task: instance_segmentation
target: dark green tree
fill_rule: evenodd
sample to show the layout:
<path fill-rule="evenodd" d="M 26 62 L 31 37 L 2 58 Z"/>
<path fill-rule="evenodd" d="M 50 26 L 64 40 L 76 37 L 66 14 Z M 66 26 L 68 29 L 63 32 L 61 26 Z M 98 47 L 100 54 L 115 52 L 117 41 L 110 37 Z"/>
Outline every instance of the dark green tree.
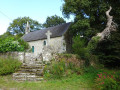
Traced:
<path fill-rule="evenodd" d="M 64 0 L 65 3 L 63 5 L 63 9 L 62 7 L 63 15 L 68 18 L 69 18 L 70 15 L 74 15 L 75 17 L 74 21 L 74 25 L 72 26 L 73 30 L 72 28 L 72 34 L 75 35 L 77 34 L 75 33 L 79 33 L 89 38 L 90 38 L 96 34 L 96 33 L 101 31 L 105 28 L 107 19 L 105 13 L 109 8 L 111 5 L 113 9 L 112 10 L 110 14 L 113 16 L 114 16 L 114 20 L 119 26 L 120 24 L 120 18 L 119 20 L 120 14 L 120 8 L 119 3 L 120 5 L 120 0 L 115 0 L 117 1 L 111 0 Z"/>
<path fill-rule="evenodd" d="M 63 18 L 56 15 L 50 17 L 49 18 L 48 16 L 44 24 L 43 23 L 43 27 L 48 28 L 46 27 L 51 27 L 65 23 L 67 22 L 63 19 Z"/>
<path fill-rule="evenodd" d="M 112 33 L 109 39 L 107 40 L 105 40 L 99 43 L 98 44 L 97 48 L 95 50 L 94 54 L 95 54 L 100 57 L 99 58 L 100 63 L 104 64 L 106 66 L 111 68 L 114 67 L 120 67 L 120 31 L 116 31 L 118 32 L 112 32 Z"/>
<path fill-rule="evenodd" d="M 98 43 L 97 47 L 96 48 L 93 53 L 98 55 L 99 57 L 100 62 L 107 66 L 112 66 L 113 63 L 113 66 L 120 66 L 120 54 L 119 56 L 120 50 L 120 31 L 120 0 L 86 0 L 64 0 L 63 9 L 62 7 L 63 15 L 68 18 L 69 18 L 70 15 L 74 15 L 75 16 L 74 23 L 72 26 L 71 30 L 71 34 L 75 36 L 78 34 L 84 35 L 83 36 L 83 38 L 87 38 L 87 39 L 89 43 L 89 40 L 99 32 L 103 31 L 105 29 L 107 20 L 105 13 L 109 8 L 110 6 L 112 7 L 112 11 L 110 13 L 111 16 L 113 16 L 113 20 L 116 24 L 117 22 L 118 27 L 116 32 L 112 32 L 110 35 L 110 38 Z"/>
<path fill-rule="evenodd" d="M 7 31 L 12 33 L 15 34 L 20 34 L 20 33 L 24 34 L 25 33 L 25 29 L 27 21 L 29 22 L 31 30 L 40 30 L 41 28 L 41 24 L 39 24 L 39 22 L 32 19 L 28 17 L 21 17 L 23 18 L 19 17 L 16 19 L 15 18 L 11 24 L 10 22 L 10 25 L 7 30 Z"/>

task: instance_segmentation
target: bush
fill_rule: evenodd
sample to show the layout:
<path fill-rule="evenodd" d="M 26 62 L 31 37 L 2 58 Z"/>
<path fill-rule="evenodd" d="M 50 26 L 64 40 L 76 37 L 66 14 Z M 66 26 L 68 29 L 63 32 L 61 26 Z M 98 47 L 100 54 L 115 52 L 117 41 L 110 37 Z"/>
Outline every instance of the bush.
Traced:
<path fill-rule="evenodd" d="M 85 66 L 90 66 L 91 62 L 95 64 L 96 64 L 97 60 L 97 59 L 96 55 L 93 55 L 93 53 L 96 47 L 97 47 L 97 42 L 98 44 L 99 37 L 94 37 L 93 36 L 92 41 L 88 42 L 88 44 L 86 47 L 86 42 L 84 38 L 80 38 L 80 35 L 77 36 L 73 38 L 73 42 L 74 42 L 72 46 L 74 53 L 79 55 L 81 59 L 85 60 Z"/>
<path fill-rule="evenodd" d="M 114 75 L 115 79 L 120 86 L 120 71 L 115 73 L 114 71 Z"/>
<path fill-rule="evenodd" d="M 79 55 L 82 59 L 85 59 L 87 57 L 85 55 L 87 51 L 86 52 L 85 43 L 86 43 L 84 39 L 80 38 L 80 35 L 79 35 L 75 37 L 73 37 L 73 42 L 74 42 L 72 46 L 73 50 L 74 53 Z"/>
<path fill-rule="evenodd" d="M 51 71 L 51 73 L 55 76 L 53 77 L 60 78 L 63 76 L 65 69 L 65 61 L 61 60 L 61 62 L 60 60 L 58 64 L 56 61 L 53 65 L 52 63 L 52 67 L 50 71 Z"/>
<path fill-rule="evenodd" d="M 55 62 L 52 62 L 52 64 L 45 67 L 45 68 L 44 72 L 46 77 L 51 78 L 61 78 L 63 75 L 65 71 L 65 62 L 66 61 L 62 60 L 58 62 L 53 61 Z"/>
<path fill-rule="evenodd" d="M 61 56 L 57 56 L 60 58 L 57 58 L 56 62 L 55 60 L 51 62 L 53 63 L 50 64 L 45 66 L 44 70 L 44 74 L 45 78 L 49 79 L 52 78 L 57 78 L 61 79 L 59 78 L 70 76 L 74 73 L 78 74 L 82 74 L 82 69 L 80 68 L 80 64 L 81 64 L 79 60 L 77 58 L 76 59 L 74 54 L 74 56 L 72 55 L 68 58 L 69 55 L 68 54 L 66 58 L 66 54 L 63 58 L 63 55 L 59 55 Z"/>
<path fill-rule="evenodd" d="M 63 53 L 59 53 L 58 55 L 63 57 L 70 58 L 72 57 L 72 54 Z"/>
<path fill-rule="evenodd" d="M 98 88 L 102 89 L 100 90 L 119 90 L 120 89 L 119 86 L 117 85 L 119 85 L 117 81 L 116 75 L 115 71 L 114 73 L 108 73 L 104 72 L 96 75 L 98 75 L 98 76 L 96 80 L 96 83 L 98 84 L 96 84 Z M 119 88 L 119 89 L 118 89 L 118 88 Z"/>
<path fill-rule="evenodd" d="M 8 58 L 4 59 L 6 58 L 0 58 L 0 75 L 6 75 L 10 74 L 14 72 L 21 66 L 21 62 L 17 60 L 10 57 Z"/>
<path fill-rule="evenodd" d="M 23 46 L 25 51 L 26 50 L 30 48 L 28 43 L 21 39 L 18 39 L 19 44 L 22 48 Z"/>
<path fill-rule="evenodd" d="M 17 36 L 12 35 L 8 35 L 4 34 L 6 35 L 2 35 L 0 39 L 0 51 L 1 53 L 15 51 L 24 51 L 28 49 L 29 47 L 28 43 L 21 39 L 16 40 L 15 36 L 16 37 Z"/>
<path fill-rule="evenodd" d="M 81 70 L 82 64 L 81 66 L 80 61 L 77 60 L 79 59 L 75 59 L 71 58 L 70 60 L 69 58 L 66 62 L 66 67 L 69 71 L 70 69 L 72 73 L 81 74 L 82 74 L 82 68 Z M 66 73 L 66 75 L 67 75 L 67 74 Z"/>

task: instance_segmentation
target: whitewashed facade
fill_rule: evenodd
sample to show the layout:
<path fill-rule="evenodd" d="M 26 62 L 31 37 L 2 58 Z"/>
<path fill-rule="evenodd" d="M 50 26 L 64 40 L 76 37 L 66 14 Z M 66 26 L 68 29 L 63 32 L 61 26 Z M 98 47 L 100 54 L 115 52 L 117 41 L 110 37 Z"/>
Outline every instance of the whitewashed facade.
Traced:
<path fill-rule="evenodd" d="M 49 45 L 54 48 L 55 52 L 62 53 L 66 51 L 66 46 L 64 38 L 64 36 L 59 37 L 51 38 L 49 42 Z M 48 43 L 47 39 L 42 39 L 44 40 L 40 40 L 28 42 L 31 48 L 34 46 L 34 52 L 33 52 L 35 56 L 36 56 L 42 53 L 43 47 L 48 45 Z M 44 42 L 46 42 L 46 45 L 44 45 Z"/>
<path fill-rule="evenodd" d="M 43 48 L 47 47 L 48 46 L 52 47 L 53 51 L 57 53 L 62 53 L 66 51 L 66 42 L 64 38 L 64 36 L 68 29 L 71 23 L 67 23 L 59 25 L 52 27 L 47 28 L 45 29 L 39 30 L 32 32 L 30 32 L 30 27 L 28 21 L 27 24 L 25 32 L 25 35 L 23 36 L 23 40 L 29 43 L 29 44 L 32 49 L 32 54 L 33 52 L 35 56 L 37 56 L 43 53 Z"/>

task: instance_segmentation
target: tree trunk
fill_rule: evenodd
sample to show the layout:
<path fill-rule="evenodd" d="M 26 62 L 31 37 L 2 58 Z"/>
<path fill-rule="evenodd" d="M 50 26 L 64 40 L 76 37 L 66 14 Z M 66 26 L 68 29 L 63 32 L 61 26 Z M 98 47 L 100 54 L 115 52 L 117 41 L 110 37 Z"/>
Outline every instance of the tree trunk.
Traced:
<path fill-rule="evenodd" d="M 112 31 L 116 31 L 116 29 L 117 25 L 111 20 L 113 20 L 113 16 L 110 16 L 109 14 L 112 8 L 111 5 L 108 11 L 106 11 L 107 20 L 107 24 L 106 27 L 101 33 L 97 33 L 96 37 L 97 36 L 100 37 L 99 41 L 101 41 L 107 38 L 109 38 L 110 34 Z"/>

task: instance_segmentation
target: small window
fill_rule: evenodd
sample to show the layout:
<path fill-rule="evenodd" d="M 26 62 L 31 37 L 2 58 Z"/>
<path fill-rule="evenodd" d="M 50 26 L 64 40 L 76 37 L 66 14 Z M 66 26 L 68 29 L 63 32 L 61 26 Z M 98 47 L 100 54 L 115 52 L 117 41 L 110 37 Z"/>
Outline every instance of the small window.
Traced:
<path fill-rule="evenodd" d="M 34 54 L 34 46 L 32 46 L 32 51 Z"/>
<path fill-rule="evenodd" d="M 44 41 L 43 44 L 46 45 L 46 41 Z"/>

